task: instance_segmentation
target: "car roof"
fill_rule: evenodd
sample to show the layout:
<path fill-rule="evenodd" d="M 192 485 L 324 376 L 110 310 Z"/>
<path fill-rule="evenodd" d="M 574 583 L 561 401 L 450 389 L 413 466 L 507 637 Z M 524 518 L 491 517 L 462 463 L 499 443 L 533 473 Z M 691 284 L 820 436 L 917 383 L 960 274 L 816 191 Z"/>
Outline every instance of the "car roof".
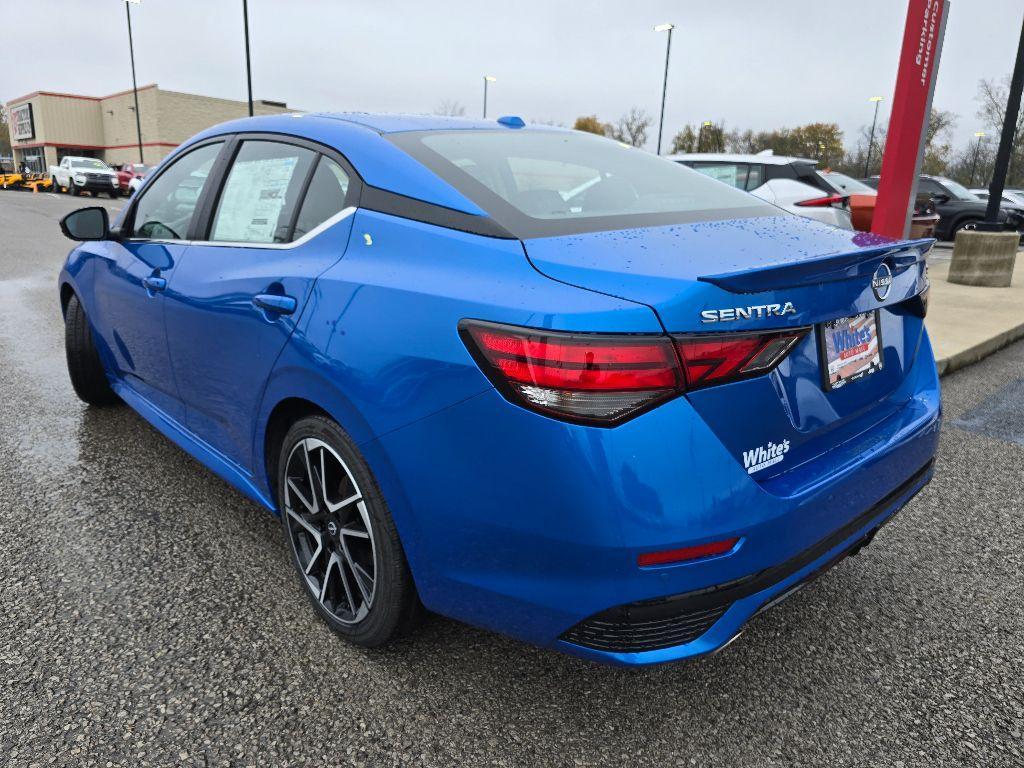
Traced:
<path fill-rule="evenodd" d="M 503 131 L 565 131 L 569 129 L 543 125 L 519 124 L 505 124 L 497 121 L 426 115 L 354 113 L 290 113 L 243 118 L 216 125 L 196 135 L 174 151 L 174 156 L 197 142 L 225 134 L 242 133 L 275 133 L 302 138 L 333 148 L 345 156 L 367 184 L 408 197 L 475 215 L 487 215 L 481 208 L 395 144 L 384 137 L 388 134 L 415 131 L 484 130 Z"/>
<path fill-rule="evenodd" d="M 770 154 L 707 153 L 679 153 L 665 156 L 666 158 L 675 161 L 702 161 L 743 162 L 773 165 L 786 165 L 794 163 L 808 163 L 816 165 L 817 161 L 812 159 Z"/>
<path fill-rule="evenodd" d="M 498 121 L 507 120 L 522 120 L 514 116 L 506 116 L 491 120 L 449 116 L 389 113 L 345 112 L 339 113 L 322 112 L 311 114 L 314 116 L 344 121 L 364 126 L 382 134 L 412 131 L 488 130 L 502 131 L 523 129 L 564 131 L 569 130 L 557 126 L 530 124 L 509 125 Z"/>

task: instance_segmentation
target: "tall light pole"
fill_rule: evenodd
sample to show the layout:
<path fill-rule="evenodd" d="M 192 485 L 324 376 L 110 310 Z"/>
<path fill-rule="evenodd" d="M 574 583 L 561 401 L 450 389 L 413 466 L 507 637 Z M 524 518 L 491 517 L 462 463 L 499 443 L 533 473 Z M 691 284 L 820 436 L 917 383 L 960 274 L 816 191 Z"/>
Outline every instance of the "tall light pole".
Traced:
<path fill-rule="evenodd" d="M 140 4 L 142 0 L 126 0 L 125 5 L 127 20 L 131 64 L 134 100 L 134 107 L 137 129 L 137 138 L 140 164 L 144 163 L 142 138 L 141 131 L 141 123 L 134 57 L 133 40 L 131 21 L 130 4 Z"/>
<path fill-rule="evenodd" d="M 667 80 L 668 76 L 672 33 L 674 25 L 670 23 L 656 25 L 653 29 L 657 32 L 668 32 L 664 75 L 663 82 L 663 87 L 657 144 L 657 155 L 661 153 L 663 127 L 665 107 L 667 91 Z"/>
<path fill-rule="evenodd" d="M 868 102 L 874 102 L 875 105 L 872 125 L 869 137 L 869 144 L 867 150 L 867 156 L 865 162 L 864 174 L 865 178 L 869 177 L 869 172 L 871 156 L 873 148 L 874 137 L 877 123 L 879 104 L 884 98 L 880 96 L 874 96 L 869 98 Z"/>
<path fill-rule="evenodd" d="M 249 29 L 248 22 L 247 0 L 243 0 L 243 15 L 244 25 L 245 45 L 246 67 L 248 95 L 248 113 L 250 117 L 254 114 L 253 106 L 252 87 L 250 49 Z"/>
<path fill-rule="evenodd" d="M 496 77 L 488 75 L 484 75 L 483 78 L 484 91 L 483 89 L 483 118 L 486 119 L 487 113 L 488 84 L 492 82 L 496 82 Z"/>
<path fill-rule="evenodd" d="M 972 168 L 970 176 L 970 182 L 969 186 L 973 186 L 977 164 L 979 158 L 980 146 L 982 138 L 986 135 L 984 131 L 979 131 L 974 133 L 976 140 L 976 147 L 972 164 Z"/>

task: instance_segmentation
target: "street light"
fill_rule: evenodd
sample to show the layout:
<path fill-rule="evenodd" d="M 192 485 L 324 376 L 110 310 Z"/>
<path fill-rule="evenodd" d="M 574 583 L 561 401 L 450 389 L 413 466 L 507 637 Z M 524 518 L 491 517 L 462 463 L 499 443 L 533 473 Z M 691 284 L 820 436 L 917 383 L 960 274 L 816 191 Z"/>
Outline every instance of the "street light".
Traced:
<path fill-rule="evenodd" d="M 869 145 L 867 149 L 867 154 L 864 173 L 866 179 L 869 175 L 869 170 L 875 132 L 876 128 L 879 104 L 884 98 L 880 96 L 873 96 L 868 99 L 869 102 L 874 102 L 875 106 L 872 126 L 869 137 Z"/>
<path fill-rule="evenodd" d="M 970 186 L 974 185 L 975 174 L 979 156 L 981 140 L 986 135 L 984 131 L 978 131 L 973 134 L 977 138 L 976 147 L 972 164 L 972 168 L 970 176 Z"/>
<path fill-rule="evenodd" d="M 131 64 L 136 123 L 137 125 L 137 136 L 140 164 L 144 163 L 142 138 L 141 131 L 141 123 L 134 57 L 133 42 L 130 7 L 133 4 L 140 4 L 142 0 L 126 0 L 125 5 L 127 20 Z"/>
<path fill-rule="evenodd" d="M 248 95 L 248 113 L 251 118 L 254 114 L 253 103 L 250 52 L 250 45 L 247 4 L 247 0 L 243 0 L 243 15 L 245 43 L 246 67 Z"/>
<path fill-rule="evenodd" d="M 483 118 L 486 119 L 487 111 L 488 84 L 496 81 L 496 77 L 487 75 L 483 77 L 484 86 L 483 103 Z"/>
<path fill-rule="evenodd" d="M 661 153 L 663 127 L 666 97 L 667 91 L 667 81 L 668 75 L 672 33 L 674 25 L 670 23 L 656 25 L 653 29 L 657 32 L 668 32 L 666 51 L 666 56 L 663 83 L 663 91 L 662 95 L 657 146 L 657 155 Z"/>

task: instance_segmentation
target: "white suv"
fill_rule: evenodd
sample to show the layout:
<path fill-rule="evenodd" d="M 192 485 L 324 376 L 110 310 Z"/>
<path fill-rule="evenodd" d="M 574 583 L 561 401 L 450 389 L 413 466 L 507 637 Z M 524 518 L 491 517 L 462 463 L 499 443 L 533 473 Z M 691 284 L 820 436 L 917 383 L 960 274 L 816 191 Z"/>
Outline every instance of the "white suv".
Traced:
<path fill-rule="evenodd" d="M 716 179 L 748 192 L 791 213 L 845 229 L 853 229 L 848 204 L 848 197 L 840 193 L 817 174 L 817 160 L 780 156 L 765 152 L 753 155 L 718 153 L 693 153 L 669 155 L 666 159 L 683 164 Z"/>

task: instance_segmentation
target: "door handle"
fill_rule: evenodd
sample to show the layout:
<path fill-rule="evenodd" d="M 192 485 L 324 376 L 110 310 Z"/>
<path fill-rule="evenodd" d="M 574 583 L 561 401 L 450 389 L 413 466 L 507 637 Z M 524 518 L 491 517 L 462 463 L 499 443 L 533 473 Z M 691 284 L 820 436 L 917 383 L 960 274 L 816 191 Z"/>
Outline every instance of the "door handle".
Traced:
<path fill-rule="evenodd" d="M 151 275 L 143 278 L 141 282 L 148 292 L 151 294 L 165 290 L 167 283 L 166 279 L 155 275 Z"/>
<path fill-rule="evenodd" d="M 296 299 L 290 296 L 273 294 L 259 294 L 253 297 L 252 302 L 256 307 L 270 313 L 281 314 L 290 314 L 296 311 L 297 305 Z"/>

